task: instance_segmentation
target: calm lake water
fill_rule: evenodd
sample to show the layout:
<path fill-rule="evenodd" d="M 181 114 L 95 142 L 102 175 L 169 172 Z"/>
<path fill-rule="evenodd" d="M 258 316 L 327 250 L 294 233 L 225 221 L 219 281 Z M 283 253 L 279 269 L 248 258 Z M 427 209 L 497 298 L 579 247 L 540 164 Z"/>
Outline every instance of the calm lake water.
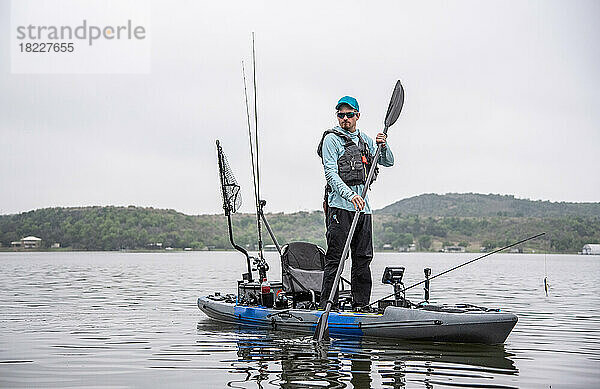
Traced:
<path fill-rule="evenodd" d="M 486 258 L 432 281 L 432 302 L 464 302 L 509 310 L 519 315 L 519 321 L 504 345 L 493 346 L 440 343 L 365 340 L 361 342 L 335 341 L 324 347 L 315 347 L 307 337 L 267 330 L 252 330 L 213 322 L 197 309 L 196 298 L 214 291 L 235 292 L 235 283 L 245 266 L 242 255 L 233 252 L 138 253 L 65 252 L 61 253 L 0 253 L 0 387 L 145 387 L 149 386 L 263 388 L 327 387 L 336 388 L 400 387 L 419 388 L 463 387 L 552 387 L 587 388 L 600 386 L 600 256 L 499 254 Z M 434 274 L 473 258 L 475 254 L 377 253 L 373 262 L 374 298 L 390 294 L 392 288 L 379 282 L 385 265 L 406 266 L 405 283 L 409 285 L 421 279 L 424 267 L 431 267 Z M 276 253 L 269 253 L 272 279 L 281 277 Z M 422 289 L 417 287 L 406 293 L 409 299 L 421 301 Z M 546 270 L 551 285 L 548 298 L 544 294 L 543 280 Z"/>

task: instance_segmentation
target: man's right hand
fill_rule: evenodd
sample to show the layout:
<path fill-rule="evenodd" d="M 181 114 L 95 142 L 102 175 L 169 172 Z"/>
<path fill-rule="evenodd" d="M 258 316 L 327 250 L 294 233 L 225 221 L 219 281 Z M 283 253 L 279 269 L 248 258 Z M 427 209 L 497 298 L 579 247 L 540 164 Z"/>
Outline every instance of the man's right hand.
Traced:
<path fill-rule="evenodd" d="M 365 202 L 361 196 L 357 195 L 355 195 L 352 199 L 351 201 L 353 204 L 356 210 L 360 211 L 363 210 L 365 206 Z"/>

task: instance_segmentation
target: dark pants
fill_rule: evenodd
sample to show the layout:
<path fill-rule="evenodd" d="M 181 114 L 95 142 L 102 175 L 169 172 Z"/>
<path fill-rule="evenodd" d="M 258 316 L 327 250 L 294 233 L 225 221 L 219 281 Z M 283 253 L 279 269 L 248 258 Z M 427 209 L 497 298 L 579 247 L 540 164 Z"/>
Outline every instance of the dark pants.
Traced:
<path fill-rule="evenodd" d="M 361 213 L 350 246 L 352 262 L 351 275 L 352 302 L 354 306 L 364 306 L 369 304 L 372 284 L 370 266 L 373 255 L 371 215 Z M 326 237 L 328 246 L 325 258 L 325 265 L 321 295 L 320 307 L 324 308 L 329 297 L 344 247 L 355 213 L 347 210 L 336 208 L 329 208 L 327 214 L 327 230 Z M 337 294 L 333 303 L 337 303 Z"/>

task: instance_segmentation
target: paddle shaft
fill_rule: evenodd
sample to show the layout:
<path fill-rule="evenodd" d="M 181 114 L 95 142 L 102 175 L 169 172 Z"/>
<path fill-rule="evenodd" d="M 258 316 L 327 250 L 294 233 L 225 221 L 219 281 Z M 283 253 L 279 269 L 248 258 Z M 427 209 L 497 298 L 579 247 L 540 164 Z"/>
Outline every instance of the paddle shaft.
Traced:
<path fill-rule="evenodd" d="M 344 264 L 349 252 L 350 246 L 358 221 L 361 210 L 356 210 L 347 239 L 346 239 L 340 262 L 336 274 L 333 285 L 331 289 L 329 297 L 326 303 L 326 307 L 325 311 L 320 317 L 314 337 L 315 340 L 320 341 L 324 339 L 328 326 L 328 317 L 332 307 L 333 303 L 344 267 Z M 381 151 L 382 145 L 379 143 L 371 166 L 367 178 L 362 194 L 362 198 L 364 199 L 370 186 Z M 384 129 L 383 133 L 387 135 L 388 128 L 387 125 Z"/>

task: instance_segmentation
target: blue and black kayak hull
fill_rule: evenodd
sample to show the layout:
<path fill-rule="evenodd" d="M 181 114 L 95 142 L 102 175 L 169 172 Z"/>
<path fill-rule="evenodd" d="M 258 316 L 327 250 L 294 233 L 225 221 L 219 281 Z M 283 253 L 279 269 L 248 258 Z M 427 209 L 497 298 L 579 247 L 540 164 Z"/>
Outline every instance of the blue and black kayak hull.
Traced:
<path fill-rule="evenodd" d="M 408 308 L 389 306 L 381 313 L 331 312 L 328 320 L 329 336 L 337 338 L 351 338 L 370 337 L 415 340 L 426 340 L 450 342 L 460 342 L 494 344 L 504 343 L 517 321 L 517 316 L 511 313 L 458 306 L 426 306 L 415 308 Z M 322 311 L 301 309 L 277 309 L 260 306 L 248 306 L 222 301 L 207 296 L 198 298 L 198 307 L 210 318 L 225 322 L 302 333 L 313 333 Z"/>

